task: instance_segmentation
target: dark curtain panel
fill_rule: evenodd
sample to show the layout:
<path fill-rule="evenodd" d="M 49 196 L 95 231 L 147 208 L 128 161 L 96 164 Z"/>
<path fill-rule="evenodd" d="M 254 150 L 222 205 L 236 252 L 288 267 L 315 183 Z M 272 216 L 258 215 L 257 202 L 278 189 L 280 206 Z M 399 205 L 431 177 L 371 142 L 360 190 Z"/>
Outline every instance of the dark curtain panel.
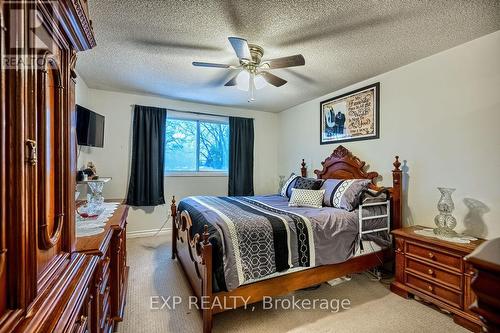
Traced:
<path fill-rule="evenodd" d="M 229 169 L 228 192 L 228 196 L 250 196 L 254 195 L 253 178 L 253 174 L 254 162 L 253 158 L 254 150 L 254 130 L 253 119 L 234 117 L 229 117 L 229 124 L 230 131 L 229 142 Z"/>
<path fill-rule="evenodd" d="M 127 204 L 134 206 L 155 206 L 165 203 L 164 196 L 164 165 L 165 143 L 166 119 L 166 109 L 136 105 L 134 110 L 133 119 L 133 139 L 132 148 L 131 171 L 127 199 Z"/>

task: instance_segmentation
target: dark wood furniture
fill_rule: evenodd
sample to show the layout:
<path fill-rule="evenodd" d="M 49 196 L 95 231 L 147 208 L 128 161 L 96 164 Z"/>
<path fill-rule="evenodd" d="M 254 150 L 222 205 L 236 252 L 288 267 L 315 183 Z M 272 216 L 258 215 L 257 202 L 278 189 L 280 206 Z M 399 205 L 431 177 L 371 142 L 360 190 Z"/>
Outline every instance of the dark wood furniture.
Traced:
<path fill-rule="evenodd" d="M 30 1 L 0 1 L 0 248 L 0 332 L 93 332 L 92 314 L 95 298 L 92 293 L 95 272 L 101 261 L 99 255 L 76 252 L 75 221 L 76 136 L 75 125 L 75 68 L 77 52 L 90 49 L 96 45 L 89 18 L 86 0 Z"/>
<path fill-rule="evenodd" d="M 90 293 L 93 298 L 91 305 L 91 332 L 112 332 L 119 322 L 123 321 L 124 310 L 126 302 L 128 275 L 129 268 L 126 263 L 126 220 L 129 209 L 127 205 L 121 204 L 107 222 L 104 229 L 104 232 L 97 235 L 77 238 L 76 251 L 98 257 L 97 267 L 91 284 Z"/>
<path fill-rule="evenodd" d="M 466 262 L 470 264 L 475 272 L 472 282 L 472 289 L 477 296 L 477 300 L 470 307 L 471 311 L 477 313 L 484 324 L 487 331 L 491 333 L 496 332 L 500 332 L 500 237 L 492 240 L 487 241 L 474 250 L 470 255 L 465 258 Z"/>
<path fill-rule="evenodd" d="M 464 257 L 472 252 L 483 240 L 474 241 L 468 244 L 462 244 L 444 241 L 437 238 L 422 236 L 413 231 L 424 228 L 419 226 L 413 226 L 394 230 L 396 263 L 395 270 L 395 279 L 391 286 L 391 291 L 406 298 L 412 295 L 418 296 L 425 301 L 433 304 L 453 314 L 453 318 L 455 322 L 473 331 L 481 331 L 481 323 L 478 317 L 468 307 L 474 302 L 475 296 L 471 289 L 471 283 L 473 271 L 469 263 L 465 262 Z"/>
<path fill-rule="evenodd" d="M 229 292 L 212 292 L 212 247 L 208 240 L 207 225 L 203 235 L 197 234 L 191 237 L 192 220 L 186 211 L 178 212 L 174 197 L 171 207 L 171 213 L 173 220 L 172 243 L 172 259 L 177 258 L 194 293 L 199 299 L 203 299 L 202 309 L 203 323 L 203 329 L 205 333 L 211 332 L 213 315 L 224 311 L 243 306 L 242 299 L 248 300 L 247 304 L 261 301 L 264 296 L 275 296 L 287 294 L 296 290 L 312 286 L 351 273 L 363 271 L 380 265 L 380 259 L 391 256 L 390 250 L 386 250 L 355 257 L 343 263 L 338 264 L 321 266 L 241 286 Z M 318 179 L 372 179 L 372 189 L 381 189 L 375 185 L 378 173 L 365 171 L 365 163 L 342 146 L 338 146 L 333 152 L 322 164 L 323 169 L 314 171 Z M 393 177 L 393 187 L 388 188 L 391 195 L 391 203 L 392 229 L 401 228 L 401 176 L 400 163 L 397 156 L 392 173 Z M 302 174 L 306 175 L 305 162 L 302 166 Z M 218 300 L 217 304 L 222 304 L 222 306 L 209 306 Z"/>

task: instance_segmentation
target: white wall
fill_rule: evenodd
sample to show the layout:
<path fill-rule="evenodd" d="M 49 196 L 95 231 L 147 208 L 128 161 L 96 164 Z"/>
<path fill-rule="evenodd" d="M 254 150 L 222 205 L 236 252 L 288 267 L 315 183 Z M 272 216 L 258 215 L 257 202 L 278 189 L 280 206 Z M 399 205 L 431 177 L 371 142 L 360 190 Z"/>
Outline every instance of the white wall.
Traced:
<path fill-rule="evenodd" d="M 254 187 L 257 194 L 277 193 L 278 184 L 277 173 L 277 150 L 278 132 L 277 114 L 178 101 L 149 96 L 89 89 L 86 107 L 105 116 L 105 129 L 104 148 L 95 148 L 83 147 L 79 153 L 78 166 L 80 167 L 91 161 L 95 162 L 99 176 L 112 176 L 112 181 L 105 185 L 104 194 L 105 198 L 125 198 L 129 179 L 132 132 L 132 112 L 134 104 L 201 112 L 254 118 L 255 135 L 254 172 Z M 169 203 L 164 206 L 135 208 L 130 209 L 128 223 L 128 232 L 132 233 L 140 231 L 159 229 L 169 212 L 169 204 L 173 194 L 179 199 L 191 195 L 227 195 L 227 177 L 165 177 L 165 199 Z"/>
<path fill-rule="evenodd" d="M 308 163 L 310 172 L 320 167 L 320 163 L 337 145 L 319 145 L 319 105 L 321 101 L 375 82 L 380 82 L 380 110 L 381 130 L 380 139 L 342 144 L 371 165 L 370 169 L 382 173 L 384 185 L 390 185 L 393 156 L 398 154 L 405 160 L 407 201 L 404 220 L 407 225 L 416 224 L 433 226 L 433 219 L 437 212 L 436 204 L 440 195 L 435 187 L 444 186 L 458 188 L 453 196 L 456 208 L 454 213 L 459 223 L 458 230 L 466 230 L 476 235 L 491 238 L 500 236 L 500 114 L 500 31 L 491 34 L 408 65 L 291 108 L 279 114 L 280 131 L 279 150 L 279 174 L 286 175 L 297 168 L 297 160 L 304 157 Z M 467 197 L 473 199 L 468 205 L 475 205 L 477 209 L 469 209 L 464 201 Z"/>
<path fill-rule="evenodd" d="M 77 73 L 75 92 L 75 98 L 76 104 L 78 104 L 82 106 L 87 107 L 89 98 L 89 89 L 86 83 L 81 76 Z"/>

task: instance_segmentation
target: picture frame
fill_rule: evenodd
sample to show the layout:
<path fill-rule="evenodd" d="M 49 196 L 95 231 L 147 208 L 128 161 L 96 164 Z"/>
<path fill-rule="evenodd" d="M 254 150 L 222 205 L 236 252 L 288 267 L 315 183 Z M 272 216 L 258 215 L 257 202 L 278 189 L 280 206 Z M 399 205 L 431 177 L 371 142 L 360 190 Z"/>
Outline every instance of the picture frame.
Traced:
<path fill-rule="evenodd" d="M 380 95 L 380 82 L 372 84 L 320 102 L 320 145 L 345 142 L 378 139 L 380 135 L 380 119 L 379 115 Z"/>

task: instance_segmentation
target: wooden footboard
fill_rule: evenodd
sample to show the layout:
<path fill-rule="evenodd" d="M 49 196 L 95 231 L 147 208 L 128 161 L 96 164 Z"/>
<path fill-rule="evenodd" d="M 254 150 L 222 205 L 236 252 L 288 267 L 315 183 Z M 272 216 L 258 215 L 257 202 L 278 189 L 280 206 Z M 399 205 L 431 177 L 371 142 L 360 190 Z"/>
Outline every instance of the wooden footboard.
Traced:
<path fill-rule="evenodd" d="M 201 309 L 203 317 L 203 332 L 211 332 L 212 322 L 212 246 L 208 240 L 209 234 L 207 225 L 205 225 L 203 235 L 196 234 L 191 238 L 192 221 L 187 211 L 177 212 L 175 197 L 173 197 L 171 206 L 172 226 L 172 259 L 177 258 L 183 270 L 194 293 L 198 299 L 198 308 Z"/>
<path fill-rule="evenodd" d="M 211 332 L 213 314 L 261 301 L 266 295 L 271 297 L 288 294 L 293 291 L 319 284 L 326 281 L 352 273 L 364 271 L 382 264 L 388 258 L 393 256 L 390 249 L 355 257 L 343 263 L 316 267 L 293 273 L 276 277 L 242 286 L 228 292 L 221 292 L 213 293 L 212 288 L 212 247 L 208 240 L 208 226 L 205 226 L 203 235 L 196 234 L 191 238 L 192 220 L 187 211 L 178 212 L 174 196 L 171 203 L 172 229 L 172 259 L 177 258 L 198 301 L 198 307 L 202 310 L 203 322 L 203 333 Z M 365 164 L 340 145 L 323 164 L 323 170 L 314 172 L 322 179 L 333 178 L 349 179 L 356 178 L 365 178 L 374 180 L 378 175 L 377 173 L 365 173 L 363 169 Z M 392 229 L 399 228 L 401 224 L 401 175 L 400 164 L 396 156 L 393 173 L 393 187 L 387 189 L 391 192 L 392 211 Z M 302 165 L 302 174 L 306 166 Z"/>

